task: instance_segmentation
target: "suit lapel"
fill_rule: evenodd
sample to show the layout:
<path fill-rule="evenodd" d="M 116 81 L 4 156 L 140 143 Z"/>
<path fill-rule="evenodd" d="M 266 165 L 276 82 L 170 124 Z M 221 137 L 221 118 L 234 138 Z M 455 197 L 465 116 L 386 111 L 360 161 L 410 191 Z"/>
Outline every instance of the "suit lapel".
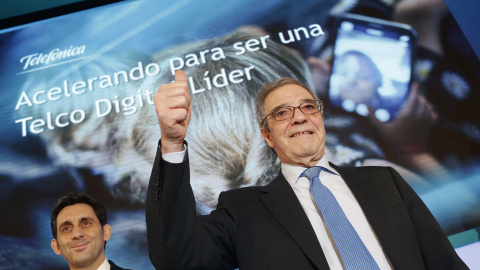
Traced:
<path fill-rule="evenodd" d="M 296 242 L 307 256 L 315 265 L 319 269 L 328 269 L 328 264 L 319 243 L 312 226 L 301 205 L 291 187 L 280 171 L 278 177 L 268 185 L 262 189 L 263 195 L 260 199 L 277 220 Z"/>
<path fill-rule="evenodd" d="M 342 168 L 330 163 L 330 164 L 343 178 L 357 200 L 381 245 L 388 257 L 391 258 L 397 254 L 396 249 L 397 244 L 393 237 L 394 233 L 390 225 L 385 204 L 380 195 L 375 183 L 375 179 L 370 176 L 366 176 L 360 172 L 359 168 Z M 382 179 L 382 181 L 391 181 L 388 179 Z"/>

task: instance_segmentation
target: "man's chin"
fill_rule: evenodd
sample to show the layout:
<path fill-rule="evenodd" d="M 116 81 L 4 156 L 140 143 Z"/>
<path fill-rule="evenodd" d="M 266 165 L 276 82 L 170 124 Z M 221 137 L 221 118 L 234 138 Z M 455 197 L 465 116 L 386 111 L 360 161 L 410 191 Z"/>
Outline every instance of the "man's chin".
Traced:
<path fill-rule="evenodd" d="M 77 268 L 83 268 L 88 266 L 92 264 L 94 260 L 93 260 L 89 254 L 77 254 L 73 260 L 72 261 L 72 265 L 73 265 Z"/>
<path fill-rule="evenodd" d="M 309 141 L 298 142 L 294 144 L 291 144 L 294 154 L 300 157 L 306 157 L 316 155 L 319 151 L 319 147 L 318 143 L 314 142 L 313 142 L 309 140 Z"/>
<path fill-rule="evenodd" d="M 319 151 L 312 151 L 312 148 L 302 149 L 298 148 L 297 151 L 290 156 L 290 160 L 294 163 L 299 164 L 303 164 L 306 166 L 311 166 L 311 162 L 315 163 L 319 161 L 323 156 L 323 154 Z"/>

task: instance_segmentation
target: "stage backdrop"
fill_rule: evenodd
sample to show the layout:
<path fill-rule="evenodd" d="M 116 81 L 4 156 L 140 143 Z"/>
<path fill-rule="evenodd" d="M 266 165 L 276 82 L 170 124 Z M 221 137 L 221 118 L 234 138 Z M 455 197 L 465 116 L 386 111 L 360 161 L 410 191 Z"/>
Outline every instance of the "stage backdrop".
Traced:
<path fill-rule="evenodd" d="M 121 2 L 0 31 L 0 217 L 0 269 L 65 269 L 67 263 L 51 250 L 50 212 L 58 197 L 73 191 L 83 191 L 105 203 L 113 234 L 107 245 L 106 256 L 125 268 L 151 269 L 147 248 L 144 209 L 148 181 L 160 134 L 152 98 L 159 85 L 172 81 L 174 72 L 180 69 L 186 70 L 192 96 L 192 119 L 187 136 L 191 163 L 192 185 L 196 197 L 198 214 L 206 214 L 212 210 L 221 191 L 240 187 L 266 184 L 278 174 L 279 160 L 261 139 L 255 116 L 253 99 L 260 86 L 269 81 L 286 76 L 295 77 L 311 87 L 325 103 L 326 151 L 330 161 L 343 166 L 386 165 L 395 167 L 422 198 L 442 226 L 462 258 L 474 269 L 475 254 L 479 254 L 480 194 L 480 131 L 478 123 L 478 61 L 443 1 L 434 1 L 426 6 L 407 3 L 391 6 L 388 1 L 281 0 L 201 1 L 181 0 L 171 4 L 167 1 L 140 0 Z M 328 99 L 328 84 L 333 56 L 335 17 L 350 12 L 412 24 L 418 35 L 418 43 L 414 46 L 413 77 L 418 84 L 418 94 L 404 102 L 405 118 L 382 123 L 373 118 L 333 107 Z M 364 53 L 371 58 L 389 57 L 384 47 L 364 47 Z M 391 85 L 389 66 L 379 60 L 382 85 Z M 426 22 L 417 27 L 414 18 L 425 18 Z M 430 32 L 422 28 L 427 21 L 433 27 Z M 423 16 L 426 10 L 433 11 L 431 17 Z"/>

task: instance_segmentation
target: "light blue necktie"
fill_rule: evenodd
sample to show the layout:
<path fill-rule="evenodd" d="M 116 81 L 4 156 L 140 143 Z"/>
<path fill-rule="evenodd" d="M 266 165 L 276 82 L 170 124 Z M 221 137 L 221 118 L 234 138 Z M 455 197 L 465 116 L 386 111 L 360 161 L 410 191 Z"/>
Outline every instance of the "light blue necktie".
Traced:
<path fill-rule="evenodd" d="M 319 175 L 322 170 L 329 171 L 328 169 L 316 166 L 305 170 L 300 176 L 304 176 L 311 180 L 310 189 L 316 203 L 322 215 L 343 261 L 344 265 L 347 270 L 354 269 L 361 269 L 368 270 L 379 269 L 377 264 L 351 224 L 348 220 L 338 202 L 329 189 L 320 182 Z"/>

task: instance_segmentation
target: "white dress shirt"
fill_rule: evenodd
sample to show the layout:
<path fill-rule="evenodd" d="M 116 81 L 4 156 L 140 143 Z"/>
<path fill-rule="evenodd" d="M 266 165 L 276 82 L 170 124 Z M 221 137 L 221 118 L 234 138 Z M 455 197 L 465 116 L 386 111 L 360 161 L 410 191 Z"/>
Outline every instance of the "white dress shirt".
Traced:
<path fill-rule="evenodd" d="M 185 156 L 187 146 L 184 144 L 182 151 L 178 152 L 174 152 L 163 154 L 162 155 L 163 160 L 164 160 L 170 163 L 177 164 L 182 162 Z M 159 145 L 159 149 L 160 151 L 160 147 Z"/>
<path fill-rule="evenodd" d="M 376 262 L 380 269 L 391 269 L 383 251 L 372 230 L 359 204 L 341 176 L 330 166 L 325 155 L 315 166 L 321 166 L 326 168 L 335 174 L 322 170 L 319 177 L 322 183 L 332 192 L 348 219 Z M 305 177 L 299 177 L 306 168 L 295 165 L 282 163 L 281 167 L 283 175 L 292 187 L 314 229 L 316 235 L 329 265 L 330 269 L 343 269 L 342 265 L 333 245 L 332 241 L 329 237 L 322 218 L 317 209 L 313 198 L 310 191 L 310 180 Z"/>
<path fill-rule="evenodd" d="M 107 259 L 105 258 L 104 262 L 101 264 L 97 270 L 110 270 L 111 268 L 109 263 Z"/>
<path fill-rule="evenodd" d="M 335 174 L 330 173 L 323 170 L 320 173 L 320 180 L 333 194 L 350 222 L 381 270 L 391 270 L 390 265 L 359 204 L 341 176 L 330 166 L 325 155 L 315 166 L 321 166 L 326 168 Z M 306 168 L 300 166 L 283 163 L 281 165 L 282 172 L 285 178 L 292 187 L 314 230 L 325 256 L 330 269 L 335 270 L 339 270 L 344 269 L 336 252 L 332 241 L 329 237 L 320 213 L 318 212 L 310 192 L 310 180 L 305 177 L 299 177 Z M 162 157 L 165 161 L 172 163 L 181 163 L 185 157 L 186 144 L 181 152 L 163 154 Z"/>

